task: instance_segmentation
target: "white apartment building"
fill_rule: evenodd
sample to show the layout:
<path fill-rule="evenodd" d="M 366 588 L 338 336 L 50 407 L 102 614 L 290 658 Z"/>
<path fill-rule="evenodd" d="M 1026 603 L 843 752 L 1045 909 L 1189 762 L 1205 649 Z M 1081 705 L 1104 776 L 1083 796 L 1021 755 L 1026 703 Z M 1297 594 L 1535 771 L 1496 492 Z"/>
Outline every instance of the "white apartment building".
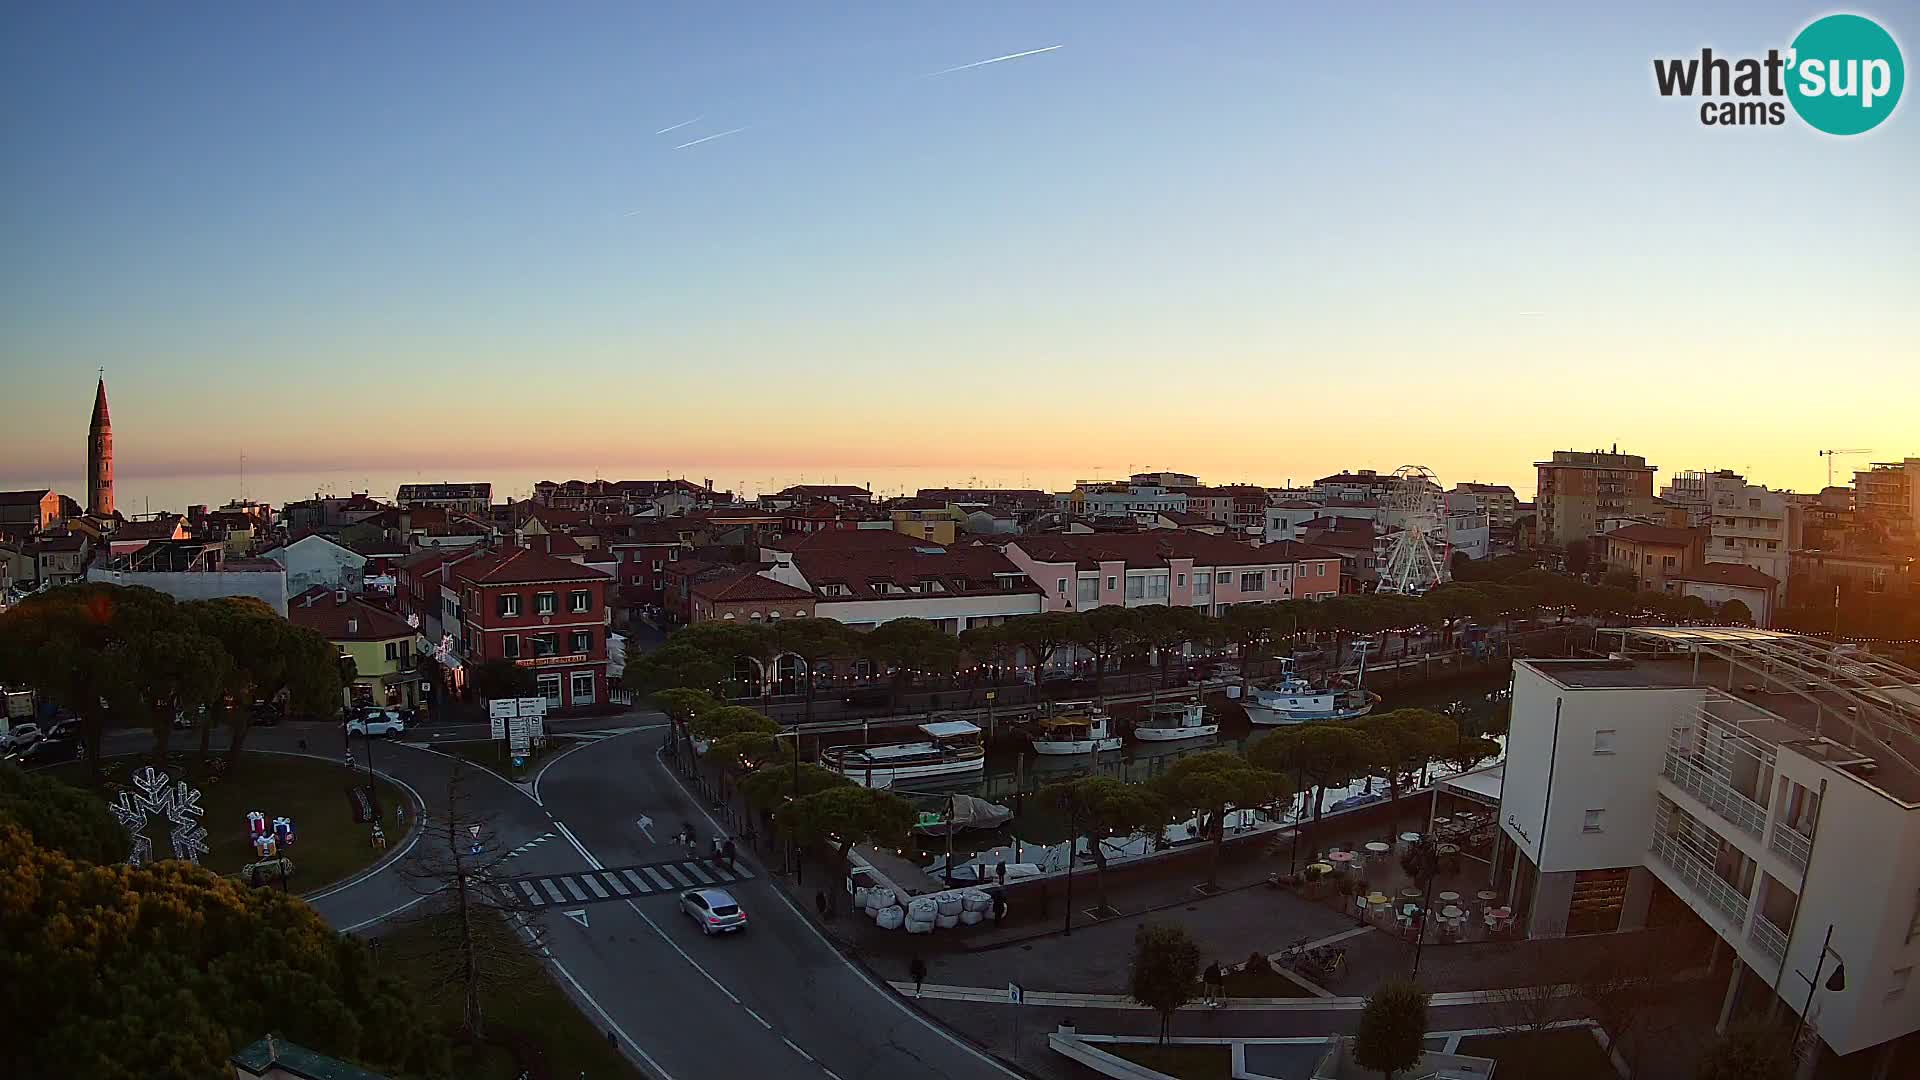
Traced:
<path fill-rule="evenodd" d="M 1920 1027 L 1920 758 L 1920 673 L 1823 641 L 1768 630 L 1704 627 L 1618 629 L 1619 647 L 1609 660 L 1517 660 L 1493 874 L 1532 936 L 1601 932 L 1644 926 L 1655 892 L 1668 891 L 1713 930 L 1737 958 L 1723 998 L 1722 1023 L 1736 1011 L 1765 1010 L 1788 1024 L 1805 1009 L 1805 1046 L 1825 1045 L 1817 1059 L 1863 1053 L 1868 1069 L 1887 1070 L 1897 1041 Z M 1845 964 L 1844 986 L 1828 988 L 1836 964 Z M 1822 972 L 1809 1009 L 1809 983 L 1818 965 Z"/>
<path fill-rule="evenodd" d="M 1792 548 L 1799 546 L 1796 529 L 1798 508 L 1791 505 L 1785 493 L 1770 490 L 1763 485 L 1748 484 L 1742 476 L 1724 470 L 1711 476 L 1712 517 L 1706 562 L 1745 565 L 1769 575 L 1784 586 L 1789 576 L 1789 555 Z"/>

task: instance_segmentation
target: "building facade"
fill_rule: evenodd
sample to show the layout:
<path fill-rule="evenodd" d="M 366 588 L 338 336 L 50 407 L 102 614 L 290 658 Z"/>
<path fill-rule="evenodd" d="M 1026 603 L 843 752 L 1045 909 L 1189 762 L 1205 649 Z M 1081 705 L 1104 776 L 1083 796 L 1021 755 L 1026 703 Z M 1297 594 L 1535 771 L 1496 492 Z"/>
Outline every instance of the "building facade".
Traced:
<path fill-rule="evenodd" d="M 1670 594 L 1676 591 L 1670 580 L 1674 575 L 1693 570 L 1704 562 L 1704 549 L 1708 533 L 1704 528 L 1680 529 L 1644 524 L 1630 524 L 1601 535 L 1599 549 L 1595 554 L 1603 561 L 1607 570 L 1634 574 L 1637 589 Z"/>
<path fill-rule="evenodd" d="M 1474 508 L 1487 515 L 1490 528 L 1511 529 L 1515 520 L 1519 503 L 1515 490 L 1511 486 L 1466 482 L 1456 484 L 1452 494 L 1471 496 Z"/>
<path fill-rule="evenodd" d="M 1018 538 L 1006 544 L 1006 555 L 1043 591 L 1045 611 L 1086 611 L 1102 606 L 1188 606 L 1214 615 L 1235 604 L 1336 596 L 1341 588 L 1341 560 L 1336 552 L 1287 541 L 1257 547 L 1224 537 L 1181 530 L 1162 530 L 1140 534 L 1056 534 Z"/>
<path fill-rule="evenodd" d="M 1569 542 L 1586 538 L 1596 532 L 1603 518 L 1649 516 L 1653 507 L 1655 466 L 1648 465 L 1643 456 L 1599 451 L 1554 451 L 1550 461 L 1535 462 L 1538 477 L 1536 498 L 1537 540 L 1543 546 L 1564 548 Z"/>
<path fill-rule="evenodd" d="M 1856 471 L 1854 475 L 1855 507 L 1860 524 L 1873 530 L 1884 539 L 1897 543 L 1910 543 L 1920 537 L 1920 458 L 1909 457 L 1899 462 L 1874 463 L 1869 469 Z"/>
<path fill-rule="evenodd" d="M 459 649 L 463 661 L 471 666 L 502 658 L 534 670 L 541 695 L 555 708 L 573 708 L 606 701 L 608 591 L 613 583 L 607 576 L 576 563 L 519 547 L 463 558 L 448 569 L 458 601 Z"/>
<path fill-rule="evenodd" d="M 61 520 L 61 499 L 57 493 L 48 489 L 24 490 L 0 492 L 0 531 L 28 535 L 50 528 Z"/>
<path fill-rule="evenodd" d="M 1862 652 L 1838 652 L 1828 643 L 1767 630 L 1677 626 L 1616 631 L 1611 660 L 1516 660 L 1493 878 L 1532 937 L 1601 933 L 1643 926 L 1656 892 L 1683 903 L 1737 958 L 1722 997 L 1721 1023 L 1745 1004 L 1801 1014 L 1822 1056 L 1891 1053 L 1886 1044 L 1919 1030 L 1920 961 L 1920 734 L 1895 699 L 1920 697 L 1920 674 Z M 1843 987 L 1821 983 L 1812 995 L 1790 972 L 1832 971 L 1836 956 L 1847 968 Z"/>
<path fill-rule="evenodd" d="M 345 689 L 347 706 L 418 707 L 425 698 L 418 664 L 420 635 L 403 617 L 360 599 L 344 591 L 316 586 L 291 599 L 286 616 L 291 623 L 319 632 L 353 660 L 355 675 L 352 683 Z"/>
<path fill-rule="evenodd" d="M 399 485 L 395 501 L 401 508 L 431 507 L 471 514 L 488 514 L 492 504 L 492 489 L 490 483 L 482 482 L 462 483 L 420 483 Z"/>

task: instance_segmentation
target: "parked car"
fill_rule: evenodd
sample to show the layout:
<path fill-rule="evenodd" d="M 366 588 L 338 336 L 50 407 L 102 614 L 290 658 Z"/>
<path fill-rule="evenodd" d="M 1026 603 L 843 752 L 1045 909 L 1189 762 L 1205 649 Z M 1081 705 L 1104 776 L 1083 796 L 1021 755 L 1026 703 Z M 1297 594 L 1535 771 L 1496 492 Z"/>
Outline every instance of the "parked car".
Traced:
<path fill-rule="evenodd" d="M 705 935 L 744 930 L 747 924 L 747 916 L 735 898 L 725 889 L 708 888 L 688 890 L 680 895 L 680 909 L 695 921 Z"/>
<path fill-rule="evenodd" d="M 47 732 L 44 738 L 49 739 L 78 741 L 81 736 L 81 721 L 76 718 L 57 721 Z"/>
<path fill-rule="evenodd" d="M 26 722 L 13 725 L 5 735 L 0 737 L 0 749 L 11 750 L 23 750 L 42 737 L 42 733 L 37 723 Z"/>
<path fill-rule="evenodd" d="M 277 703 L 265 701 L 254 701 L 249 708 L 250 722 L 257 726 L 275 726 L 284 719 L 284 711 Z"/>
<path fill-rule="evenodd" d="M 39 738 L 23 748 L 6 753 L 3 760 L 23 768 L 33 768 L 73 760 L 80 756 L 81 743 L 76 739 Z"/>
<path fill-rule="evenodd" d="M 406 720 L 398 710 L 373 709 L 364 711 L 348 722 L 347 729 L 349 735 L 360 735 L 372 737 L 403 735 L 406 729 Z"/>

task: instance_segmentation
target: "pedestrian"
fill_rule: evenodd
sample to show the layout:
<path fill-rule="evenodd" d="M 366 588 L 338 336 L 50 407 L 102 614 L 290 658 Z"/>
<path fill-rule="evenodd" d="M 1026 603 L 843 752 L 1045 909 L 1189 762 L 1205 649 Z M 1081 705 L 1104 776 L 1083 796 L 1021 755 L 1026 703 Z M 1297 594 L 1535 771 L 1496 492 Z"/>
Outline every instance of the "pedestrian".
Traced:
<path fill-rule="evenodd" d="M 923 957 L 916 953 L 913 957 L 910 964 L 910 975 L 914 983 L 916 998 L 920 998 L 922 993 L 922 985 L 928 972 L 926 963 Z"/>
<path fill-rule="evenodd" d="M 1000 895 L 995 898 L 994 911 L 994 919 L 996 924 L 1001 923 L 1005 918 L 1008 912 L 1008 901 L 1004 895 Z"/>
<path fill-rule="evenodd" d="M 1217 962 L 1211 962 L 1203 973 L 1203 1003 L 1212 1008 L 1217 1008 L 1220 1004 L 1219 993 L 1223 978 L 1221 970 Z"/>
<path fill-rule="evenodd" d="M 711 841 L 712 847 L 712 860 L 716 862 L 720 861 L 723 851 L 723 838 L 719 836 L 714 836 Z"/>
<path fill-rule="evenodd" d="M 735 867 L 735 862 L 737 850 L 734 840 L 729 837 L 723 846 L 722 853 L 726 868 L 731 872 Z"/>
<path fill-rule="evenodd" d="M 826 893 L 822 890 L 816 890 L 816 907 L 819 917 L 824 920 L 827 915 L 828 905 Z"/>
<path fill-rule="evenodd" d="M 682 839 L 689 857 L 697 856 L 697 836 L 691 821 L 683 822 Z"/>
<path fill-rule="evenodd" d="M 997 864 L 995 869 L 995 873 L 998 883 L 1004 887 L 1006 878 L 1006 863 L 1003 857 Z"/>

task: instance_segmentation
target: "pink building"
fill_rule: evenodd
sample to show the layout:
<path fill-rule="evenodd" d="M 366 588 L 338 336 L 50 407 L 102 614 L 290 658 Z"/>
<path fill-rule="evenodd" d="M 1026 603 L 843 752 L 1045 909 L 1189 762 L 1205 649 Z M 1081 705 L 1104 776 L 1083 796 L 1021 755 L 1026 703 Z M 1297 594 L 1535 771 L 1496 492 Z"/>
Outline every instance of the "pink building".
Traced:
<path fill-rule="evenodd" d="M 1083 611 L 1106 605 L 1140 606 L 1169 605 L 1195 607 L 1216 615 L 1232 604 L 1329 597 L 1339 592 L 1340 555 L 1292 541 L 1256 546 L 1220 536 L 1169 530 L 1134 534 L 1054 534 L 1017 538 L 1006 545 L 1005 554 L 1044 591 L 1044 610 Z"/>

